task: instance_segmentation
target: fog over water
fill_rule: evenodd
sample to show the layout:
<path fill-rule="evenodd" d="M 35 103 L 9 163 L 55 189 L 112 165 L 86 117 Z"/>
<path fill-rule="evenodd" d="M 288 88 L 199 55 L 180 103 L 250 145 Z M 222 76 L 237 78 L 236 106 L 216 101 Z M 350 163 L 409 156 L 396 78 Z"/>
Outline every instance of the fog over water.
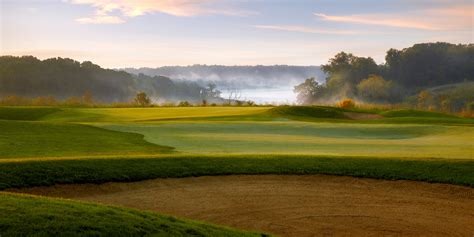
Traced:
<path fill-rule="evenodd" d="M 268 103 L 273 104 L 291 104 L 296 103 L 296 95 L 293 91 L 293 87 L 282 87 L 280 88 L 246 88 L 242 89 L 238 92 L 240 95 L 240 100 L 250 100 L 255 102 L 259 104 L 264 104 Z M 233 91 L 223 89 L 221 96 L 224 98 L 229 98 L 230 93 L 236 93 Z"/>
<path fill-rule="evenodd" d="M 289 104 L 296 103 L 296 95 L 293 91 L 294 86 L 300 84 L 307 78 L 314 77 L 320 82 L 324 81 L 325 76 L 318 66 L 296 66 L 282 65 L 264 66 L 260 65 L 252 66 L 232 66 L 210 65 L 193 65 L 191 66 L 168 66 L 156 68 L 129 68 L 123 69 L 128 72 L 136 74 L 143 74 L 151 76 L 165 76 L 175 80 L 180 80 L 191 81 L 199 84 L 200 86 L 207 87 L 210 83 L 215 84 L 217 89 L 222 92 L 221 97 L 225 99 L 250 100 L 260 104 L 270 103 L 275 104 Z"/>

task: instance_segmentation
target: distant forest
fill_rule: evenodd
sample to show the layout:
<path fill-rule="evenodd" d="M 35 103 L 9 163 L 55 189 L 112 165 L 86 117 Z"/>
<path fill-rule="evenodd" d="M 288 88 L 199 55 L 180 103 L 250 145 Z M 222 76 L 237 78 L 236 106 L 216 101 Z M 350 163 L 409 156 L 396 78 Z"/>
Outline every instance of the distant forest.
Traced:
<path fill-rule="evenodd" d="M 160 100 L 177 101 L 181 100 L 198 101 L 205 99 L 211 99 L 205 89 L 194 82 L 182 81 L 173 81 L 169 78 L 161 76 L 134 75 L 126 72 L 106 69 L 87 61 L 81 63 L 67 58 L 55 58 L 40 60 L 32 56 L 15 57 L 11 56 L 0 56 L 0 97 L 11 96 L 30 97 L 45 97 L 49 96 L 62 100 L 72 97 L 80 97 L 87 95 L 97 101 L 104 103 L 131 101 L 137 93 L 144 92 L 154 101 Z"/>
<path fill-rule="evenodd" d="M 126 68 L 123 70 L 137 75 L 141 73 L 151 76 L 155 76 L 159 75 L 168 77 L 174 79 L 192 80 L 204 86 L 210 83 L 216 84 L 218 88 L 224 90 L 228 89 L 263 88 L 268 88 L 291 87 L 299 83 L 303 82 L 305 78 L 314 77 L 323 80 L 325 75 L 321 70 L 319 66 L 297 66 L 281 65 L 265 66 L 261 65 L 251 66 L 233 66 L 211 65 L 194 65 L 190 66 L 167 66 L 155 68 L 141 68 L 137 69 L 131 68 Z"/>
<path fill-rule="evenodd" d="M 386 63 L 378 65 L 372 58 L 359 57 L 349 53 L 341 52 L 337 54 L 321 67 L 327 75 L 325 83 L 320 83 L 317 79 L 309 78 L 304 82 L 296 86 L 294 91 L 298 94 L 298 101 L 303 104 L 312 104 L 331 103 L 348 98 L 368 103 L 406 103 L 423 109 L 458 110 L 468 107 L 472 107 L 474 102 L 474 44 L 459 45 L 438 42 L 418 44 L 401 50 L 393 49 L 388 50 L 385 58 Z"/>
<path fill-rule="evenodd" d="M 17 57 L 13 56 L 0 56 L 0 99 L 9 96 L 29 97 L 45 97 L 41 101 L 51 98 L 63 100 L 73 97 L 72 101 L 82 98 L 88 101 L 92 100 L 103 103 L 124 102 L 133 101 L 136 95 L 143 91 L 150 98 L 152 103 L 187 101 L 193 103 L 223 103 L 219 89 L 241 89 L 245 88 L 294 86 L 299 104 L 333 104 L 341 100 L 350 99 L 365 103 L 390 104 L 406 104 L 423 109 L 432 109 L 450 111 L 458 111 L 468 107 L 474 107 L 474 44 L 424 43 L 400 50 L 392 49 L 387 51 L 385 64 L 377 64 L 371 57 L 359 57 L 350 53 L 340 52 L 320 67 L 312 66 L 217 66 L 197 65 L 184 67 L 174 66 L 157 68 L 125 69 L 129 71 L 106 69 L 87 61 L 82 63 L 68 58 L 55 58 L 40 60 L 32 56 Z"/>

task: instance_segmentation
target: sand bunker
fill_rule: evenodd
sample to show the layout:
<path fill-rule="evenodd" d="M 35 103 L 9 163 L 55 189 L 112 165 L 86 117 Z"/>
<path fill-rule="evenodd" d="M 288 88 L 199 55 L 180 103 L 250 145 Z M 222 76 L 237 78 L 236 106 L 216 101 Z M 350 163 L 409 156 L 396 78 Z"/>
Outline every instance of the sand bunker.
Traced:
<path fill-rule="evenodd" d="M 245 176 L 232 176 L 171 179 L 160 179 L 131 183 L 110 183 L 99 185 L 58 185 L 53 187 L 24 189 L 11 191 L 82 200 L 155 211 L 162 213 L 225 225 L 247 230 L 263 231 L 283 236 L 414 236 L 474 236 L 474 189 L 451 185 L 404 181 L 389 181 L 318 175 L 299 176 L 273 175 Z"/>

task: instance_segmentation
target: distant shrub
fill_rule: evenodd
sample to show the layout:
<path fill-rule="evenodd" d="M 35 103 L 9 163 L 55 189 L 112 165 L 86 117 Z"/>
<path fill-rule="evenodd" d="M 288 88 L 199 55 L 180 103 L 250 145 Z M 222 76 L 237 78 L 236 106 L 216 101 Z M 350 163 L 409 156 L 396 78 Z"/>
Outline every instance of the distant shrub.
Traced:
<path fill-rule="evenodd" d="M 255 106 L 256 105 L 254 101 L 248 100 L 246 103 L 247 106 Z"/>
<path fill-rule="evenodd" d="M 144 106 L 149 106 L 151 105 L 151 101 L 147 94 L 144 92 L 140 92 L 138 93 L 137 93 L 135 98 L 134 99 L 134 103 L 139 106 L 146 107 Z"/>
<path fill-rule="evenodd" d="M 347 109 L 351 109 L 355 107 L 355 102 L 351 99 L 346 99 L 342 100 L 342 101 L 338 103 L 338 107 Z"/>
<path fill-rule="evenodd" d="M 474 101 L 466 103 L 465 110 L 464 108 L 461 112 L 461 116 L 468 118 L 474 118 Z"/>
<path fill-rule="evenodd" d="M 160 105 L 160 106 L 165 107 L 174 107 L 177 105 L 175 103 L 170 101 L 171 102 L 165 102 Z"/>
<path fill-rule="evenodd" d="M 180 101 L 178 105 L 180 107 L 188 107 L 192 105 L 187 101 Z"/>

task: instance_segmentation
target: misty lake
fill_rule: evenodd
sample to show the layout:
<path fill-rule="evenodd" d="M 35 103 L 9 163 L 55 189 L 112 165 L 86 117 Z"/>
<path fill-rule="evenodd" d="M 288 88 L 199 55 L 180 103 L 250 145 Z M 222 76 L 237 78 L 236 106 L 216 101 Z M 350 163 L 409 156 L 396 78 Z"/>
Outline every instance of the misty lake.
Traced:
<path fill-rule="evenodd" d="M 289 87 L 285 88 L 260 88 L 242 89 L 237 92 L 241 95 L 239 100 L 250 100 L 255 102 L 259 104 L 269 103 L 276 104 L 291 104 L 296 103 L 296 95 L 293 91 L 293 87 Z M 231 92 L 227 90 L 222 90 L 221 98 L 228 99 Z"/>

